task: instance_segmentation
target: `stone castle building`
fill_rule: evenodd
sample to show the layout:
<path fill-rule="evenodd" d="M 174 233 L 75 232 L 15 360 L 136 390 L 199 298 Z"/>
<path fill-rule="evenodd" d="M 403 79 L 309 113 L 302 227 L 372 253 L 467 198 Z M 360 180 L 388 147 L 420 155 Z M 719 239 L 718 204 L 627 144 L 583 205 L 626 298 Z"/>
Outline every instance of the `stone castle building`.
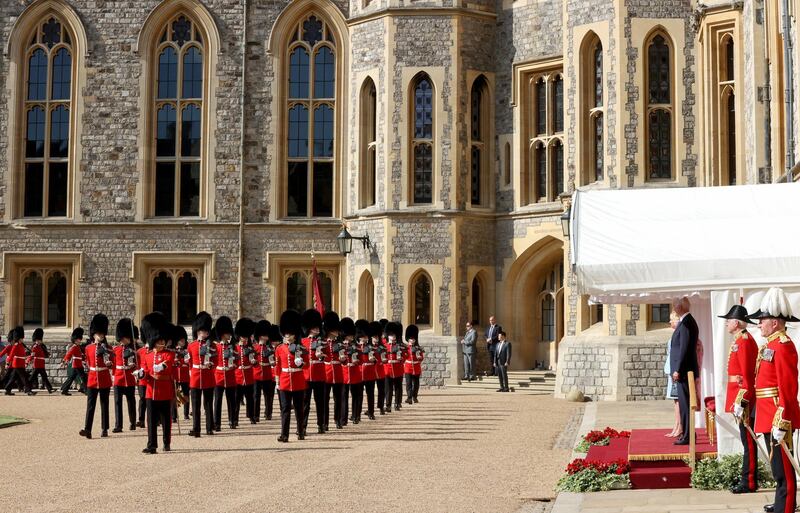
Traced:
<path fill-rule="evenodd" d="M 6 0 L 0 4 L 0 240 L 2 244 L 0 326 L 44 326 L 51 341 L 101 310 L 111 318 L 140 317 L 155 308 L 186 325 L 197 311 L 276 320 L 284 309 L 310 307 L 312 253 L 321 274 L 326 305 L 345 315 L 416 322 L 441 358 L 427 367 L 439 382 L 457 379 L 457 342 L 467 320 L 478 319 L 480 331 L 493 313 L 515 343 L 514 368 L 558 367 L 558 395 L 577 385 L 596 399 L 660 397 L 668 305 L 594 306 L 573 291 L 560 219 L 567 194 L 577 188 L 695 187 L 777 181 L 793 158 L 787 151 L 783 45 L 779 1 L 609 0 Z M 336 240 L 344 222 L 354 237 L 369 236 L 368 248 L 356 241 L 349 255 L 340 255 Z M 800 2 L 789 1 L 792 18 Z"/>

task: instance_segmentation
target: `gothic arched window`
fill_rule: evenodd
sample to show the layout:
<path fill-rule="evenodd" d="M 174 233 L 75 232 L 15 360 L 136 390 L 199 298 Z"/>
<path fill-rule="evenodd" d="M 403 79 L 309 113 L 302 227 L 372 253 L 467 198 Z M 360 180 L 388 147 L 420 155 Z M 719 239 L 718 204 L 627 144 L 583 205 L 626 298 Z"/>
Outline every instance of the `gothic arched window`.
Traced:
<path fill-rule="evenodd" d="M 646 70 L 647 118 L 647 179 L 671 179 L 673 175 L 673 143 L 672 139 L 673 113 L 672 87 L 671 83 L 672 55 L 671 44 L 663 34 L 657 32 L 649 41 L 646 46 L 647 65 Z"/>

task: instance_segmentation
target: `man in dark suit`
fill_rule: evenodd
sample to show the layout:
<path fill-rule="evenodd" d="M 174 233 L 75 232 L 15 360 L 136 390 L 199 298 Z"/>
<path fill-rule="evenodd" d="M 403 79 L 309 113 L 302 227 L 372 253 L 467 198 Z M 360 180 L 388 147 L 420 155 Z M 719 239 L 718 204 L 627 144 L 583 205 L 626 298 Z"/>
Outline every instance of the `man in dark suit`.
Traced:
<path fill-rule="evenodd" d="M 512 354 L 512 350 L 511 343 L 506 340 L 506 335 L 504 331 L 500 330 L 498 334 L 498 342 L 496 348 L 496 358 L 495 365 L 500 384 L 500 388 L 496 392 L 510 392 L 508 381 L 508 367 Z"/>
<path fill-rule="evenodd" d="M 485 336 L 491 367 L 490 369 L 491 375 L 496 375 L 496 353 L 495 349 L 498 342 L 498 336 L 502 328 L 497 324 L 494 316 L 489 317 L 489 325 L 486 330 Z"/>
<path fill-rule="evenodd" d="M 683 436 L 674 442 L 675 445 L 687 445 L 689 441 L 689 417 L 690 413 L 689 395 L 690 387 L 695 386 L 694 382 L 689 383 L 688 372 L 693 371 L 696 378 L 698 374 L 697 350 L 698 330 L 697 324 L 690 312 L 690 303 L 688 298 L 684 296 L 674 302 L 673 309 L 680 319 L 671 339 L 670 356 L 670 367 L 673 381 L 678 384 L 678 398 Z"/>

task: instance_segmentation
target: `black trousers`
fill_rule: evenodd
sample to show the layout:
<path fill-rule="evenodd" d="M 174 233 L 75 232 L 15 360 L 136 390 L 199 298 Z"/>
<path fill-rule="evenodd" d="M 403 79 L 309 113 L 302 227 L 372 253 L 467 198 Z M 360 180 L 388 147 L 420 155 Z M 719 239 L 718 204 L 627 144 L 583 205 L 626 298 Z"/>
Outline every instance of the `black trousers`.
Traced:
<path fill-rule="evenodd" d="M 98 394 L 100 398 L 101 416 L 101 427 L 104 431 L 109 429 L 109 404 L 110 388 L 87 388 L 87 406 L 84 430 L 91 434 Z"/>
<path fill-rule="evenodd" d="M 184 396 L 188 399 L 189 395 L 189 383 L 181 382 L 176 382 Z M 178 410 L 177 401 L 172 401 L 172 419 L 177 421 Z M 189 400 L 183 406 L 183 417 L 188 420 L 189 416 Z"/>
<path fill-rule="evenodd" d="M 678 398 L 682 432 L 683 434 L 680 441 L 685 441 L 689 440 L 689 414 L 690 416 L 689 407 L 689 384 L 687 378 L 682 378 L 677 384 Z"/>
<path fill-rule="evenodd" d="M 304 416 L 304 403 L 305 391 L 286 391 L 280 390 L 279 394 L 281 398 L 281 436 L 288 437 L 289 433 L 291 414 L 292 409 L 294 409 L 297 426 L 297 431 L 299 435 L 302 431 L 302 424 Z"/>
<path fill-rule="evenodd" d="M 146 385 L 137 385 L 139 395 L 138 414 L 138 420 L 140 424 L 144 424 L 146 415 Z"/>
<path fill-rule="evenodd" d="M 386 396 L 385 401 L 387 410 L 391 409 L 393 397 L 394 401 L 395 409 L 399 409 L 403 393 L 403 377 L 393 378 L 387 375 L 386 380 Z"/>
<path fill-rule="evenodd" d="M 85 392 L 86 385 L 87 379 L 85 371 L 81 367 L 76 369 L 71 369 L 71 372 L 68 371 L 68 376 L 67 380 L 62 383 L 61 392 L 68 392 L 74 381 L 77 379 L 79 383 L 79 389 Z"/>
<path fill-rule="evenodd" d="M 377 403 L 381 413 L 383 413 L 385 409 L 385 399 L 386 381 L 385 377 L 378 377 L 375 382 L 377 389 Z"/>
<path fill-rule="evenodd" d="M 28 376 L 24 368 L 13 368 L 9 370 L 10 374 L 5 389 L 6 393 L 10 393 L 16 381 L 21 390 L 27 393 L 31 391 L 31 384 L 28 378 Z"/>
<path fill-rule="evenodd" d="M 367 411 L 368 417 L 374 416 L 375 406 L 375 380 L 369 380 L 363 382 L 363 388 L 366 394 L 367 400 Z"/>
<path fill-rule="evenodd" d="M 228 415 L 228 421 L 230 426 L 235 426 L 234 415 L 236 413 L 238 404 L 236 400 L 236 387 L 234 386 L 229 387 L 217 386 L 216 385 L 214 393 L 214 427 L 217 431 L 221 429 L 222 413 L 222 397 L 225 396 Z"/>
<path fill-rule="evenodd" d="M 206 388 L 204 389 L 190 389 L 190 395 L 193 415 L 192 419 L 193 427 L 193 432 L 200 433 L 201 403 L 202 401 L 202 409 L 205 415 L 206 434 L 212 432 L 214 428 L 213 403 L 214 397 L 214 388 Z"/>
<path fill-rule="evenodd" d="M 496 360 L 496 354 L 495 350 L 496 346 L 496 343 L 490 343 L 492 344 L 487 344 L 487 348 L 489 356 L 490 364 L 489 374 L 493 376 L 496 375 L 496 366 L 495 368 Z"/>
<path fill-rule="evenodd" d="M 770 464 L 774 478 L 776 482 L 776 487 L 774 503 L 774 511 L 782 513 L 794 512 L 796 507 L 796 474 L 794 469 L 783 449 L 780 445 L 775 442 L 770 433 L 764 433 L 767 448 L 771 451 Z M 791 447 L 792 432 L 787 432 L 785 438 Z"/>
<path fill-rule="evenodd" d="M 409 401 L 417 398 L 419 389 L 420 380 L 420 376 L 415 375 L 411 374 L 405 374 L 406 388 L 406 393 Z"/>
<path fill-rule="evenodd" d="M 158 447 L 157 440 L 157 432 L 158 424 L 162 425 L 163 443 L 165 448 L 170 446 L 171 440 L 171 407 L 172 401 L 168 400 L 160 400 L 146 399 L 147 423 L 147 430 L 148 436 L 147 449 L 155 449 Z"/>
<path fill-rule="evenodd" d="M 47 374 L 46 369 L 34 369 L 31 375 L 31 388 L 38 388 L 38 376 L 41 376 L 42 380 L 42 388 L 48 389 L 48 392 L 52 392 L 53 388 L 48 378 Z"/>
<path fill-rule="evenodd" d="M 344 384 L 327 384 L 325 417 L 324 423 L 326 428 L 329 426 L 329 414 L 331 410 L 330 405 L 330 397 L 331 391 L 333 396 L 333 409 L 334 423 L 337 425 L 342 425 L 341 410 L 341 404 Z"/>
<path fill-rule="evenodd" d="M 744 423 L 742 421 L 739 425 L 740 437 L 744 450 L 743 462 L 740 483 L 740 487 L 754 491 L 758 489 L 757 462 L 757 449 L 755 441 L 748 431 Z M 754 425 L 753 418 L 751 418 L 749 425 Z"/>
<path fill-rule="evenodd" d="M 238 426 L 239 413 L 241 401 L 244 400 L 245 403 L 246 415 L 249 420 L 258 420 L 258 418 L 254 416 L 254 400 L 255 384 L 250 384 L 248 385 L 238 385 L 237 389 L 236 412 L 235 421 Z"/>
<path fill-rule="evenodd" d="M 265 412 L 266 419 L 270 420 L 272 416 L 273 410 L 274 396 L 276 384 L 274 380 L 268 380 L 264 381 L 256 381 L 255 388 L 254 415 L 256 419 L 260 418 L 261 408 L 261 399 L 262 393 L 264 398 Z"/>
<path fill-rule="evenodd" d="M 350 393 L 352 404 L 352 418 L 354 422 L 360 422 L 361 415 L 363 406 L 363 396 L 364 386 L 363 381 L 362 383 L 354 384 L 349 385 L 350 389 Z"/>
<path fill-rule="evenodd" d="M 326 400 L 326 383 L 323 381 L 308 381 L 309 388 L 306 389 L 304 399 L 304 425 L 306 430 L 309 422 L 312 396 L 313 396 L 316 413 L 317 427 L 324 427 L 326 415 L 326 411 L 328 404 Z"/>
<path fill-rule="evenodd" d="M 339 421 L 342 426 L 347 426 L 349 421 L 349 405 L 350 391 L 351 385 L 347 384 L 343 384 L 341 390 L 341 395 L 339 405 L 340 412 L 339 413 Z"/>
<path fill-rule="evenodd" d="M 127 403 L 128 414 L 130 425 L 135 427 L 136 419 L 136 410 L 135 389 L 135 385 L 129 386 L 114 386 L 115 427 L 115 429 L 122 429 L 123 421 L 123 397 L 126 399 Z"/>
<path fill-rule="evenodd" d="M 497 375 L 499 379 L 500 384 L 500 388 L 504 390 L 509 390 L 508 379 L 508 369 L 506 366 L 498 364 L 496 367 Z"/>

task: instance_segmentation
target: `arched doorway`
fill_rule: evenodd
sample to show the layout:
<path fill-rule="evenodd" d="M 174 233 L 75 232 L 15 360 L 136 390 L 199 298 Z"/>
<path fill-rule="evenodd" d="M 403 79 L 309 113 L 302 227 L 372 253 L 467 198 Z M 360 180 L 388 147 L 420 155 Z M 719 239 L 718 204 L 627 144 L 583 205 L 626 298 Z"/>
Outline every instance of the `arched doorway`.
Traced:
<path fill-rule="evenodd" d="M 371 321 L 375 319 L 374 312 L 374 281 L 369 271 L 364 271 L 359 282 L 358 295 L 358 318 L 365 319 Z"/>

